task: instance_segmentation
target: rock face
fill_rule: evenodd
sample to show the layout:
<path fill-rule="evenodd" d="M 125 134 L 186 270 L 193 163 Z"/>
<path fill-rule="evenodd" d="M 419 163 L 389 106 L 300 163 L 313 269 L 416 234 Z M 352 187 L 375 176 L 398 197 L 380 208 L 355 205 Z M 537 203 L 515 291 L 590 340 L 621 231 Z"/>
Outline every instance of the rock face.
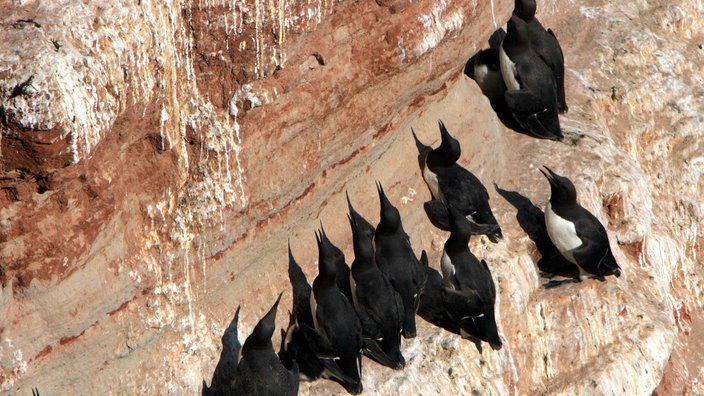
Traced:
<path fill-rule="evenodd" d="M 472 344 L 419 320 L 418 337 L 403 344 L 407 367 L 396 373 L 365 359 L 363 379 L 367 393 L 594 394 L 704 393 L 702 361 L 687 348 L 702 331 L 704 232 L 704 131 L 704 38 L 701 2 L 624 2 L 547 0 L 539 2 L 538 17 L 556 32 L 565 53 L 569 113 L 560 118 L 566 133 L 579 137 L 573 145 L 537 140 L 514 133 L 501 126 L 474 82 L 460 74 L 464 64 L 510 16 L 513 1 L 465 2 L 446 0 L 327 2 L 167 1 L 123 4 L 12 2 L 0 14 L 0 392 L 29 394 L 34 386 L 49 394 L 150 394 L 199 392 L 202 377 L 209 381 L 220 352 L 219 338 L 240 304 L 240 334 L 245 337 L 283 289 L 282 307 L 289 306 L 286 241 L 290 237 L 294 253 L 311 280 L 316 269 L 313 231 L 322 220 L 331 239 L 352 256 L 344 193 L 348 189 L 357 210 L 375 223 L 379 218 L 374 179 L 379 179 L 400 211 L 415 250 L 428 249 L 431 265 L 437 268 L 445 234 L 429 225 L 421 206 L 430 197 L 416 164 L 411 127 L 425 143 L 438 143 L 437 119 L 441 118 L 463 146 L 462 163 L 486 183 L 505 239 L 494 245 L 483 237 L 472 240 L 472 252 L 489 263 L 497 285 L 497 320 L 505 347 L 479 354 Z M 540 256 L 529 234 L 550 191 L 537 166 L 544 164 L 570 177 L 578 188 L 578 200 L 605 224 L 624 276 L 544 290 L 535 265 Z M 344 393 L 336 383 L 301 384 L 303 394 Z M 281 308 L 277 323 L 283 326 L 287 312 Z"/>

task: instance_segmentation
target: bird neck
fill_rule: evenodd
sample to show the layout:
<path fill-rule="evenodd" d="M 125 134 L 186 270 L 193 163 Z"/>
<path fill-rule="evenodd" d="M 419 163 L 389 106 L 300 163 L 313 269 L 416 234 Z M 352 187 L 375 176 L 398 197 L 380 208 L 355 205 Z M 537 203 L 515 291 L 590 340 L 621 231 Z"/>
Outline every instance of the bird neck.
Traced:
<path fill-rule="evenodd" d="M 380 223 L 377 227 L 377 233 L 386 234 L 392 234 L 396 233 L 399 229 L 401 225 L 400 219 L 398 214 L 392 213 L 387 212 L 387 213 L 382 212 Z"/>
<path fill-rule="evenodd" d="M 455 150 L 451 150 L 450 148 L 441 146 L 436 149 L 432 150 L 428 155 L 426 159 L 426 165 L 431 169 L 438 167 L 445 167 L 450 166 L 456 163 L 460 156 L 460 152 Z"/>
<path fill-rule="evenodd" d="M 322 284 L 335 284 L 337 276 L 337 267 L 336 262 L 332 259 L 328 257 L 323 257 L 319 259 L 319 273 L 315 281 Z"/>
<path fill-rule="evenodd" d="M 463 250 L 468 250 L 468 244 L 470 239 L 470 235 L 461 234 L 453 232 L 448 239 L 445 244 L 445 250 L 449 252 L 455 252 Z"/>
<path fill-rule="evenodd" d="M 566 208 L 577 204 L 576 199 L 576 194 L 573 194 L 568 191 L 560 190 L 559 191 L 555 191 L 551 194 L 550 203 L 553 208 Z"/>
<path fill-rule="evenodd" d="M 369 259 L 374 257 L 374 253 L 373 249 L 372 240 L 369 238 L 355 238 L 353 245 L 354 252 L 355 256 L 355 259 L 361 259 L 365 261 Z"/>
<path fill-rule="evenodd" d="M 527 26 L 525 21 L 514 15 L 509 21 L 507 25 L 507 33 L 501 45 L 504 49 L 504 51 L 509 52 L 523 50 L 530 47 L 530 43 L 527 37 Z"/>

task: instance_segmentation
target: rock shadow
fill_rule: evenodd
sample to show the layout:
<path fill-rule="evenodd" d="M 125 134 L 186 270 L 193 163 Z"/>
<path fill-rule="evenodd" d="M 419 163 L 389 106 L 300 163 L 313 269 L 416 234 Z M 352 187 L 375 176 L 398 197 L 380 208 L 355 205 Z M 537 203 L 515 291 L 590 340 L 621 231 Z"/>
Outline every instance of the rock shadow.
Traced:
<path fill-rule="evenodd" d="M 215 395 L 226 394 L 230 392 L 236 377 L 236 371 L 239 359 L 239 356 L 242 345 L 238 338 L 238 325 L 240 310 L 239 305 L 230 324 L 225 330 L 221 338 L 222 348 L 220 358 L 217 364 L 212 377 L 210 387 L 208 387 L 204 379 L 202 383 L 202 395 Z"/>
<path fill-rule="evenodd" d="M 559 252 L 550 239 L 545 226 L 544 212 L 526 197 L 517 192 L 502 189 L 494 182 L 495 190 L 507 201 L 517 209 L 516 219 L 521 227 L 535 244 L 538 252 L 541 256 L 536 265 L 540 273 L 541 277 L 551 278 L 552 276 L 557 275 L 568 278 L 579 278 L 579 268 L 565 259 Z"/>

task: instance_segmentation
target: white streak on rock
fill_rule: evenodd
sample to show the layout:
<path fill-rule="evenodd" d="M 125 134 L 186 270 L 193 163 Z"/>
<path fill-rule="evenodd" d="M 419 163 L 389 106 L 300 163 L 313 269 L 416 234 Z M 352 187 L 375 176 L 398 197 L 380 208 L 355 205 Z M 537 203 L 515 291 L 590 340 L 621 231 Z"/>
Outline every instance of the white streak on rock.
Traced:
<path fill-rule="evenodd" d="M 421 42 L 416 48 L 416 55 L 419 56 L 427 52 L 431 49 L 436 47 L 449 33 L 459 30 L 462 26 L 464 21 L 464 16 L 460 10 L 455 11 L 445 16 L 447 4 L 444 0 L 440 0 L 433 8 L 431 14 L 425 14 L 418 17 L 418 20 L 425 31 Z"/>

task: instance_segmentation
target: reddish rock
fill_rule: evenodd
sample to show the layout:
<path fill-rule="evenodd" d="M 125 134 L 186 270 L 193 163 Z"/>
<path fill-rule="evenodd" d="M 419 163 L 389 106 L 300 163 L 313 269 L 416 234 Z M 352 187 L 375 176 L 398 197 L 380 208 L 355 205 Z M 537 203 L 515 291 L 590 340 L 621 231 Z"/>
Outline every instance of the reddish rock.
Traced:
<path fill-rule="evenodd" d="M 686 394 L 687 384 L 690 376 L 686 365 L 679 352 L 676 350 L 670 357 L 665 368 L 662 379 L 657 388 L 653 391 L 652 396 L 667 396 L 682 395 Z"/>

